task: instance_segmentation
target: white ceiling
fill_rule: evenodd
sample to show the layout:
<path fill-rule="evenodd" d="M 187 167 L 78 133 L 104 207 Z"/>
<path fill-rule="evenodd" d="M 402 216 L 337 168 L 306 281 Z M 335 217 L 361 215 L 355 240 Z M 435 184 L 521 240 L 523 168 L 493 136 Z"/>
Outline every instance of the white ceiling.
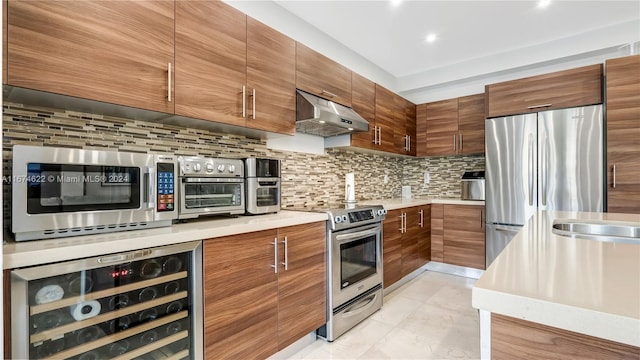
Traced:
<path fill-rule="evenodd" d="M 572 52 L 593 51 L 600 47 L 616 45 L 616 39 L 602 31 L 603 37 L 610 36 L 609 43 L 592 35 L 603 29 L 624 25 L 625 32 L 632 32 L 628 37 L 636 41 L 640 36 L 640 1 L 554 1 L 546 8 L 537 8 L 537 1 L 402 1 L 399 6 L 393 7 L 390 1 L 312 1 L 274 0 L 277 4 L 336 40 L 398 79 L 418 78 L 427 74 L 434 78 L 440 78 L 439 68 L 455 73 L 464 66 L 472 67 L 480 61 L 490 62 L 506 55 L 520 52 L 520 58 L 528 48 L 531 52 L 530 62 L 549 60 L 549 56 L 540 58 L 537 54 L 546 51 L 545 44 L 560 45 L 561 49 L 550 56 L 572 56 Z M 581 47 L 562 52 L 563 42 L 587 34 L 595 41 L 584 40 Z M 471 72 L 467 69 L 457 76 L 461 78 L 481 75 L 482 69 Z M 456 74 L 444 78 L 423 84 L 431 86 L 439 82 L 456 81 Z M 425 43 L 424 38 L 430 32 L 437 33 L 438 39 L 433 43 Z M 513 61 L 513 67 L 527 65 L 526 60 Z M 416 85 L 406 85 L 404 90 L 409 90 Z M 485 71 L 491 71 L 490 65 Z"/>

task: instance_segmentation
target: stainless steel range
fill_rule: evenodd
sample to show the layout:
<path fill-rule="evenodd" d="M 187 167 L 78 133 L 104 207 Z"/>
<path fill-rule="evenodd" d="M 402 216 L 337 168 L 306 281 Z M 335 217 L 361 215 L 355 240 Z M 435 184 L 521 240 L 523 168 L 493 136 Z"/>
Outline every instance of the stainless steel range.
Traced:
<path fill-rule="evenodd" d="M 346 208 L 322 209 L 329 214 L 330 219 L 327 223 L 328 261 L 328 289 L 327 294 L 328 320 L 327 324 L 318 330 L 318 335 L 329 341 L 333 341 L 354 326 L 381 308 L 383 303 L 383 292 L 382 288 L 383 274 L 382 251 L 382 223 L 387 212 L 380 204 L 372 206 L 350 206 Z M 316 211 L 321 209 L 312 209 Z"/>

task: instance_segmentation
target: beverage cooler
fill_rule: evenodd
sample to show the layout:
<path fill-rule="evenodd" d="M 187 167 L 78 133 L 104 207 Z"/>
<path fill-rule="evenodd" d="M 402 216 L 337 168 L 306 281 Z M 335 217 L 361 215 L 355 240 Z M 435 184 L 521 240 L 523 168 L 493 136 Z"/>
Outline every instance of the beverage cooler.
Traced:
<path fill-rule="evenodd" d="M 185 243 L 20 269 L 11 272 L 11 319 L 12 357 L 23 359 L 71 359 L 76 360 L 117 359 L 202 359 L 202 276 L 198 271 L 202 258 L 200 241 Z"/>

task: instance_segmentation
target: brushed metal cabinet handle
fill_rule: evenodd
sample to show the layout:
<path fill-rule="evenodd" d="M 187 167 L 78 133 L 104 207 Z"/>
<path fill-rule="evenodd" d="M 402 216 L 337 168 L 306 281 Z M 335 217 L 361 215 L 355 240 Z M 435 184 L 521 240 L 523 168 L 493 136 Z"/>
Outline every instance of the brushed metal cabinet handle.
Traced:
<path fill-rule="evenodd" d="M 613 178 L 612 185 L 615 190 L 616 186 L 616 166 L 614 163 L 612 169 L 612 174 Z"/>
<path fill-rule="evenodd" d="M 242 87 L 242 118 L 246 118 L 246 87 L 244 84 Z"/>
<path fill-rule="evenodd" d="M 270 266 L 274 268 L 274 273 L 278 274 L 278 245 L 277 236 L 271 244 L 274 245 L 274 264 Z"/>
<path fill-rule="evenodd" d="M 461 132 L 459 135 L 459 151 L 462 152 L 463 150 L 463 135 Z"/>
<path fill-rule="evenodd" d="M 282 262 L 282 265 L 284 265 L 284 269 L 287 270 L 288 270 L 288 238 L 289 237 L 285 236 L 284 241 L 281 242 L 284 244 L 284 262 Z"/>
<path fill-rule="evenodd" d="M 403 233 L 404 225 L 403 227 L 404 221 L 404 214 L 401 214 L 399 217 L 401 221 L 400 227 L 399 231 L 402 233 Z"/>
<path fill-rule="evenodd" d="M 455 153 L 456 149 L 456 136 L 454 133 L 453 138 L 453 150 Z"/>
<path fill-rule="evenodd" d="M 172 89 L 171 78 L 172 73 L 171 66 L 171 62 L 169 62 L 168 65 L 168 72 L 167 70 L 168 76 L 168 82 L 167 80 L 168 86 L 168 94 L 167 99 L 168 97 L 168 102 L 170 102 L 172 101 L 171 96 L 171 87 Z"/>
<path fill-rule="evenodd" d="M 538 105 L 528 106 L 528 109 L 532 109 L 543 108 L 552 106 L 552 103 L 548 103 L 546 104 L 542 104 Z"/>
<path fill-rule="evenodd" d="M 322 91 L 321 89 L 321 94 L 327 95 L 329 97 L 333 98 L 337 96 L 336 94 L 330 92 L 323 89 Z"/>
<path fill-rule="evenodd" d="M 421 209 L 419 212 L 420 216 L 420 221 L 419 225 L 422 229 L 424 226 L 424 210 Z"/>
<path fill-rule="evenodd" d="M 252 91 L 252 119 L 255 120 L 256 118 L 256 91 L 255 87 Z"/>
<path fill-rule="evenodd" d="M 381 127 L 378 127 L 378 134 L 379 132 L 378 141 L 378 145 L 381 145 L 382 143 L 382 138 Z"/>

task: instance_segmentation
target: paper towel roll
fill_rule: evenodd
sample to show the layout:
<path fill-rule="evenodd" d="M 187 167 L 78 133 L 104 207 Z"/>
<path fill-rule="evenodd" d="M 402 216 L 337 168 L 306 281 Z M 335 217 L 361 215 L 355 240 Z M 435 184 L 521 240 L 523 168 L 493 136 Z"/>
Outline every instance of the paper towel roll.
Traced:
<path fill-rule="evenodd" d="M 98 301 L 94 300 L 89 300 L 91 301 L 86 301 L 70 306 L 70 312 L 73 318 L 77 321 L 88 319 L 96 316 L 100 313 L 101 309 L 101 305 Z"/>
<path fill-rule="evenodd" d="M 355 202 L 355 186 L 354 173 L 347 173 L 345 177 L 345 201 L 348 202 Z"/>
<path fill-rule="evenodd" d="M 36 292 L 35 297 L 35 304 L 43 304 L 48 303 L 62 299 L 64 295 L 64 291 L 61 286 L 56 284 L 51 285 L 46 285 L 41 288 Z"/>

